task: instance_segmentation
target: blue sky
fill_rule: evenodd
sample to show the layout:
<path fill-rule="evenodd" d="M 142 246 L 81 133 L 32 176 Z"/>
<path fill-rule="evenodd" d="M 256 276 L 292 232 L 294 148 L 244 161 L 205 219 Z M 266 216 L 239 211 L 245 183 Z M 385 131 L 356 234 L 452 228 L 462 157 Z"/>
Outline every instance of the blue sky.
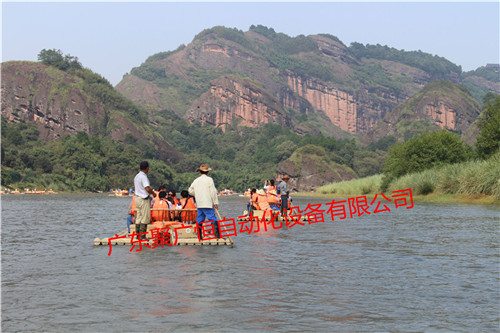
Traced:
<path fill-rule="evenodd" d="M 247 31 L 252 24 L 261 24 L 291 36 L 327 33 L 336 36 L 347 45 L 353 42 L 387 45 L 398 49 L 417 50 L 444 57 L 468 71 L 490 63 L 499 63 L 500 19 L 500 2 L 382 2 L 317 2 L 313 3 L 297 2 L 153 2 L 145 3 L 123 2 L 90 2 L 86 3 L 68 2 L 4 2 L 2 4 L 2 61 L 17 60 L 27 60 L 36 61 L 38 53 L 43 49 L 60 49 L 66 54 L 77 56 L 83 65 L 104 76 L 115 86 L 123 75 L 142 63 L 149 56 L 158 52 L 173 50 L 182 44 L 189 44 L 198 33 L 205 29 L 218 25 Z"/>

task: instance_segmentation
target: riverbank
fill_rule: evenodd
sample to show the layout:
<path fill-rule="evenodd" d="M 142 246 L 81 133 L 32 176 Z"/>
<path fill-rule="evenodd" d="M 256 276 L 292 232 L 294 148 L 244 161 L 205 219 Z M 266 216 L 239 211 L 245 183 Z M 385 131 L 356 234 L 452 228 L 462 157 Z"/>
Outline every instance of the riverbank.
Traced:
<path fill-rule="evenodd" d="M 426 195 L 413 195 L 414 202 L 441 203 L 456 203 L 463 204 L 492 205 L 500 205 L 500 200 L 490 195 L 474 195 L 452 194 L 445 194 L 434 193 Z M 370 199 L 376 197 L 374 193 L 369 194 L 353 193 L 344 194 L 312 192 L 294 192 L 290 195 L 294 196 L 337 199 L 338 198 L 352 198 L 361 196 L 365 196 Z"/>
<path fill-rule="evenodd" d="M 365 196 L 372 198 L 377 194 L 384 192 L 386 193 L 411 188 L 413 196 L 415 201 L 439 203 L 457 203 L 490 204 L 500 205 L 500 151 L 487 160 L 475 160 L 454 164 L 450 164 L 415 173 L 408 174 L 392 181 L 386 190 L 381 189 L 383 175 L 376 175 L 344 182 L 330 184 L 320 187 L 313 193 L 295 193 L 298 195 L 319 197 L 338 198 Z"/>

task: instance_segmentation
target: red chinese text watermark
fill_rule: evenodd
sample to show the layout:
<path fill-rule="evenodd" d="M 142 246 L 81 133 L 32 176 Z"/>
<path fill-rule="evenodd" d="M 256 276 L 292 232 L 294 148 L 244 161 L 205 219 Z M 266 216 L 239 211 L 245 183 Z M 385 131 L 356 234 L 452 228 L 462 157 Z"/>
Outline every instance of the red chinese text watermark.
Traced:
<path fill-rule="evenodd" d="M 279 219 L 279 211 L 264 212 L 261 218 L 251 215 L 238 216 L 238 220 L 225 218 L 217 221 L 219 232 L 219 239 L 244 233 L 250 234 L 264 231 L 281 229 L 284 225 L 291 228 L 297 225 L 302 225 L 320 223 L 325 223 L 325 214 L 334 222 L 359 216 L 375 214 L 392 210 L 384 202 L 393 202 L 395 209 L 402 207 L 409 209 L 414 208 L 411 188 L 403 190 L 393 191 L 389 199 L 384 193 L 377 194 L 370 202 L 366 196 L 362 196 L 340 200 L 333 200 L 325 205 L 324 210 L 321 204 L 308 205 L 302 212 L 298 206 L 290 207 L 290 213 Z M 173 238 L 168 227 L 148 230 L 151 234 L 150 240 L 139 237 L 148 233 L 133 233 L 126 235 L 109 238 L 109 248 L 108 257 L 111 253 L 113 243 L 120 239 L 130 238 L 131 250 L 141 251 L 143 246 L 153 249 L 159 246 L 170 246 L 177 245 L 178 235 L 184 229 L 190 229 L 198 235 L 198 241 L 212 240 L 217 239 L 213 221 L 204 221 L 198 226 L 194 225 L 183 225 L 173 228 Z"/>

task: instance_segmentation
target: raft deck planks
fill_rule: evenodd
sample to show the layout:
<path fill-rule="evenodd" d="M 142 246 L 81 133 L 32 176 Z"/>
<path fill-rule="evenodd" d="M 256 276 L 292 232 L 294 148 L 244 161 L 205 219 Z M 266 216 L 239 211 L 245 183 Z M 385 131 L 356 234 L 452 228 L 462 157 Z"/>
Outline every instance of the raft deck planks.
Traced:
<path fill-rule="evenodd" d="M 224 245 L 233 247 L 234 243 L 231 237 L 216 239 L 205 240 L 199 241 L 197 237 L 191 237 L 189 238 L 178 238 L 176 244 L 171 246 L 185 245 L 189 245 L 208 246 L 206 245 L 220 246 Z M 131 245 L 131 237 L 126 237 L 128 238 L 112 239 L 111 241 L 111 245 Z M 114 237 L 98 239 L 100 238 L 94 238 L 94 246 L 109 245 L 110 239 Z M 125 229 L 117 235 L 119 236 L 129 235 L 127 229 Z M 154 245 L 154 241 L 150 239 L 147 241 L 142 244 Z M 131 226 L 131 231 L 134 231 L 134 226 Z M 148 225 L 148 231 L 152 229 Z"/>

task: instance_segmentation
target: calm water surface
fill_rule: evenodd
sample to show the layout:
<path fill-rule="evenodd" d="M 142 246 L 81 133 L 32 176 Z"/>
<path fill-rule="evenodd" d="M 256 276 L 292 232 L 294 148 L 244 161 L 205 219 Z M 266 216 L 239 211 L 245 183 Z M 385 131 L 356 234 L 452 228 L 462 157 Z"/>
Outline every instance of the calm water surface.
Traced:
<path fill-rule="evenodd" d="M 391 211 L 334 222 L 319 223 L 233 237 L 236 247 L 184 246 L 129 251 L 130 246 L 115 246 L 108 257 L 108 247 L 91 245 L 94 238 L 109 237 L 125 228 L 129 198 L 73 194 L 69 195 L 2 195 L 2 332 L 34 331 L 55 332 L 72 331 L 95 332 L 233 332 L 237 331 L 316 332 L 423 332 L 499 332 L 500 291 L 499 282 L 499 241 L 500 207 L 450 204 L 440 205 L 418 203 L 411 209 L 389 207 Z M 238 217 L 246 205 L 244 197 L 221 197 L 220 212 L 227 217 Z M 294 203 L 304 208 L 309 203 L 327 203 L 329 199 L 295 198 Z"/>

